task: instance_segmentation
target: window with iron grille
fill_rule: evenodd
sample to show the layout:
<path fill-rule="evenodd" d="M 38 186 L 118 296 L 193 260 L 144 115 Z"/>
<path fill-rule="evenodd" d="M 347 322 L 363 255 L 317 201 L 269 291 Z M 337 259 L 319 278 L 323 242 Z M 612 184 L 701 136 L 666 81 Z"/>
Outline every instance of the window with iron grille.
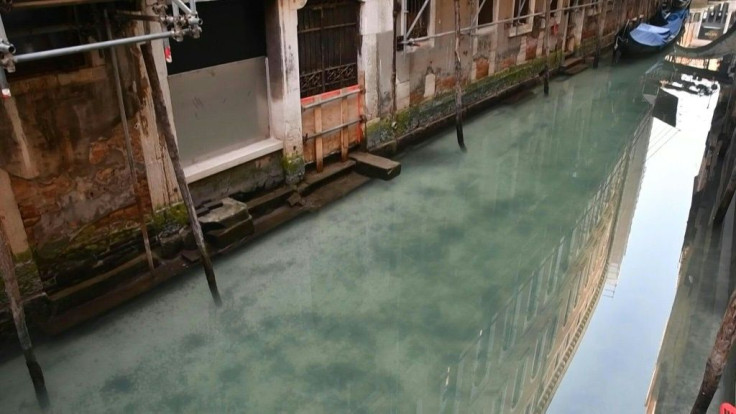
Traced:
<path fill-rule="evenodd" d="M 411 32 L 406 34 L 405 38 L 409 39 L 423 37 L 428 35 L 429 21 L 431 2 L 434 0 L 404 0 L 405 2 L 404 12 L 405 16 L 405 33 L 411 29 Z M 413 23 L 414 27 L 412 29 L 411 27 Z"/>
<path fill-rule="evenodd" d="M 307 97 L 357 84 L 358 30 L 359 4 L 358 0 L 310 0 L 298 13 L 298 37 L 301 97 Z"/>
<path fill-rule="evenodd" d="M 487 24 L 493 22 L 494 16 L 494 0 L 479 0 L 479 5 L 478 24 L 482 25 Z"/>

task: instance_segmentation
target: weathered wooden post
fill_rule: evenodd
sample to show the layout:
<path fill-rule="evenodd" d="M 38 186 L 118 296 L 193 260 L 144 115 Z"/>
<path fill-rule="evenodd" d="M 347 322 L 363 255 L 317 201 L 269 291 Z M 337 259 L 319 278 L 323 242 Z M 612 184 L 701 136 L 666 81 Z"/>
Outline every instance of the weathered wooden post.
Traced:
<path fill-rule="evenodd" d="M 202 230 L 198 220 L 195 208 L 179 157 L 179 151 L 165 104 L 162 90 L 150 44 L 142 44 L 141 51 L 151 89 L 155 113 L 160 132 L 159 139 L 163 136 L 162 146 L 166 146 L 172 164 L 183 201 L 187 209 L 191 229 L 200 254 L 208 285 L 216 305 L 220 306 L 222 302 L 217 285 L 212 263 L 203 236 Z"/>
<path fill-rule="evenodd" d="M 461 33 L 460 20 L 460 5 L 459 0 L 454 0 L 455 20 L 455 30 L 456 34 L 455 43 L 455 89 L 456 95 L 455 99 L 456 109 L 456 131 L 458 144 L 463 151 L 467 151 L 464 141 L 462 118 L 462 70 L 459 50 L 460 46 Z"/>
<path fill-rule="evenodd" d="M 599 15 L 599 23 L 598 32 L 596 38 L 596 48 L 593 63 L 593 68 L 598 68 L 600 59 L 601 48 L 602 38 L 604 34 L 606 21 L 607 8 L 607 4 L 608 0 L 599 0 L 599 7 L 601 7 Z"/>
<path fill-rule="evenodd" d="M 691 414 L 705 414 L 710 404 L 717 389 L 731 349 L 736 338 L 736 291 L 731 296 L 726 310 L 711 353 L 706 363 L 705 371 L 701 385 L 695 402 L 691 410 Z"/>
<path fill-rule="evenodd" d="M 45 411 L 49 406 L 49 398 L 45 384 L 44 376 L 41 367 L 36 358 L 30 336 L 27 326 L 18 282 L 15 271 L 15 266 L 8 238 L 2 226 L 0 226 L 0 272 L 2 276 L 7 297 L 19 340 L 33 385 L 38 403 Z"/>
<path fill-rule="evenodd" d="M 545 0 L 545 27 L 544 44 L 545 62 L 545 66 L 543 78 L 544 86 L 544 92 L 545 96 L 549 96 L 550 60 L 550 42 L 551 20 L 551 0 Z"/>

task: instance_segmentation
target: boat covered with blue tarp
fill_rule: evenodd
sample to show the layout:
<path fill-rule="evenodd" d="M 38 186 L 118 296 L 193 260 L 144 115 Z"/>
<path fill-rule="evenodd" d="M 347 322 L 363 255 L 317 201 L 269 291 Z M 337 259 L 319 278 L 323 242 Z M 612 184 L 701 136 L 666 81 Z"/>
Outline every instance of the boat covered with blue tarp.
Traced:
<path fill-rule="evenodd" d="M 637 55 L 655 53 L 663 50 L 674 43 L 683 31 L 685 21 L 689 15 L 689 11 L 686 7 L 685 9 L 673 10 L 669 11 L 663 10 L 649 23 L 629 24 L 618 34 L 614 48 L 616 52 L 626 55 Z"/>

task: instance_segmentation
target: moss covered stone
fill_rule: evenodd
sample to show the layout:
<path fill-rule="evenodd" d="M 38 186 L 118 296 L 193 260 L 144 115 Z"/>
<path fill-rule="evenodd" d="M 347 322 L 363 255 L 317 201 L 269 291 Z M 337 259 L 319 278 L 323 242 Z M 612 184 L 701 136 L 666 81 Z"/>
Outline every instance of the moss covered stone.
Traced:
<path fill-rule="evenodd" d="M 284 155 L 281 161 L 285 176 L 286 182 L 292 184 L 299 182 L 302 178 L 304 174 L 305 167 L 305 163 L 303 155 L 294 153 L 296 154 Z"/>

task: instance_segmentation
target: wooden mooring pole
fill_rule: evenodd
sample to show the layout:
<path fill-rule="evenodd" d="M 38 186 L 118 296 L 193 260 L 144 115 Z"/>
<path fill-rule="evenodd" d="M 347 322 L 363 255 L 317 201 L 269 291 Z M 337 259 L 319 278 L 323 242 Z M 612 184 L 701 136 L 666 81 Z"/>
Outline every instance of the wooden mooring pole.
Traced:
<path fill-rule="evenodd" d="M 736 291 L 731 296 L 713 347 L 710 355 L 706 363 L 705 371 L 701 385 L 695 402 L 691 410 L 691 414 L 705 414 L 707 411 L 717 390 L 731 349 L 736 338 Z"/>
<path fill-rule="evenodd" d="M 548 97 L 549 93 L 550 63 L 550 43 L 551 19 L 551 0 L 545 0 L 545 28 L 544 41 L 545 65 L 543 77 L 544 89 L 544 95 Z"/>
<path fill-rule="evenodd" d="M 162 146 L 165 145 L 172 163 L 180 192 L 188 213 L 191 230 L 198 248 L 210 291 L 216 305 L 220 306 L 222 302 L 217 285 L 214 270 L 197 216 L 193 201 L 179 157 L 179 151 L 165 104 L 162 90 L 150 44 L 142 44 L 141 51 L 150 85 L 159 132 L 159 140 L 163 136 Z"/>
<path fill-rule="evenodd" d="M 463 151 L 467 150 L 464 142 L 464 138 L 462 120 L 462 70 L 460 56 L 460 41 L 461 37 L 460 16 L 460 4 L 459 0 L 454 0 L 455 22 L 455 30 L 456 34 L 455 43 L 455 87 L 456 97 L 455 101 L 456 107 L 456 131 L 458 144 Z"/>
<path fill-rule="evenodd" d="M 4 229 L 0 225 L 0 272 L 2 275 L 5 290 L 9 303 L 9 307 L 12 314 L 18 337 L 39 405 L 45 410 L 49 407 L 49 398 L 45 384 L 44 376 L 41 367 L 36 358 L 28 329 L 26 324 L 25 313 L 23 308 L 22 299 L 15 271 L 15 266 L 10 247 L 9 241 Z"/>
<path fill-rule="evenodd" d="M 602 39 L 605 29 L 607 9 L 608 7 L 608 0 L 599 0 L 600 14 L 599 12 L 598 32 L 596 38 L 596 48 L 593 63 L 593 68 L 598 68 L 600 59 Z"/>

